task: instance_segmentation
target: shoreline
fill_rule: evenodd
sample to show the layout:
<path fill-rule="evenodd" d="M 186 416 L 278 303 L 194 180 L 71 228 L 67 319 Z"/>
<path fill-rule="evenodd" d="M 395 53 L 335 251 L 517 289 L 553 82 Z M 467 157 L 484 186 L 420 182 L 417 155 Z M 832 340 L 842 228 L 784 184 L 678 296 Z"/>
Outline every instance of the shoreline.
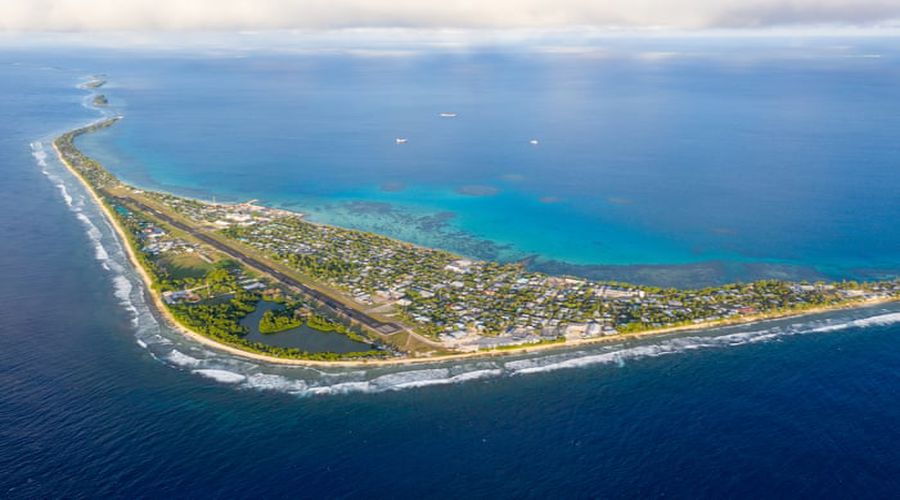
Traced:
<path fill-rule="evenodd" d="M 59 160 L 80 182 L 113 228 L 123 248 L 131 265 L 137 272 L 154 307 L 168 325 L 186 337 L 209 347 L 248 359 L 281 365 L 320 367 L 367 367 L 431 364 L 469 359 L 503 357 L 545 351 L 608 343 L 622 342 L 695 330 L 700 331 L 721 327 L 747 325 L 765 321 L 807 316 L 840 310 L 861 308 L 885 303 L 898 302 L 897 298 L 870 299 L 814 308 L 806 310 L 754 315 L 741 318 L 667 327 L 637 332 L 555 343 L 525 345 L 518 347 L 489 351 L 471 352 L 424 357 L 414 357 L 349 361 L 324 361 L 281 358 L 247 351 L 218 342 L 179 323 L 163 303 L 161 295 L 152 288 L 152 280 L 138 260 L 123 229 L 91 186 L 60 152 L 54 139 L 52 146 Z"/>

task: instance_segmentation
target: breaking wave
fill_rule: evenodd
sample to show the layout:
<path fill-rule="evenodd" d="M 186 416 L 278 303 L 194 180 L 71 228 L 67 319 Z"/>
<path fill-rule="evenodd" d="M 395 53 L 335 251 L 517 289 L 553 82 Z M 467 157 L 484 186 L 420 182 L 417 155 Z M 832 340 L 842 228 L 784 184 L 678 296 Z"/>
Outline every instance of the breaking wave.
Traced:
<path fill-rule="evenodd" d="M 853 328 L 863 328 L 875 326 L 886 326 L 900 322 L 900 312 L 895 312 L 876 316 L 849 321 L 844 323 L 819 327 L 812 330 L 814 332 L 830 332 L 843 330 Z"/>
<path fill-rule="evenodd" d="M 199 364 L 200 360 L 194 357 L 185 354 L 181 352 L 176 349 L 174 349 L 166 356 L 166 360 L 173 364 L 180 366 L 195 366 Z"/>
<path fill-rule="evenodd" d="M 236 384 L 245 381 L 247 377 L 243 375 L 225 370 L 213 369 L 198 369 L 191 372 L 213 379 L 218 382 L 229 384 Z"/>

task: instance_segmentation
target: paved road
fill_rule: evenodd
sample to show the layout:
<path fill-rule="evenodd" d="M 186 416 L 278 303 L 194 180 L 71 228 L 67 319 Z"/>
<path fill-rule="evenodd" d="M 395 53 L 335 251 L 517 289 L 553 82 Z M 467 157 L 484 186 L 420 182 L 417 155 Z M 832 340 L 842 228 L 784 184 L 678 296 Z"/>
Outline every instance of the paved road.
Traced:
<path fill-rule="evenodd" d="M 140 210 L 151 214 L 165 223 L 187 233 L 227 255 L 261 271 L 289 286 L 295 288 L 323 304 L 337 314 L 354 320 L 384 335 L 391 335 L 402 331 L 403 327 L 396 323 L 388 323 L 380 321 L 362 312 L 345 305 L 322 292 L 310 287 L 258 260 L 188 225 L 178 221 L 157 210 L 131 198 L 115 198 L 122 203 L 135 206 Z"/>

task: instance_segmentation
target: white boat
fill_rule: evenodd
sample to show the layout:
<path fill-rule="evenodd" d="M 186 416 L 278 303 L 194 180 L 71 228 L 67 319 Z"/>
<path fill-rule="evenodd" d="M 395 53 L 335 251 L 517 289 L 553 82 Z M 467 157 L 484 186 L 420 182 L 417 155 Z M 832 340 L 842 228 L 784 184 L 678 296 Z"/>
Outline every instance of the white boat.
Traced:
<path fill-rule="evenodd" d="M 536 139 L 532 139 L 528 142 L 532 145 L 538 145 L 539 143 L 540 142 Z"/>
<path fill-rule="evenodd" d="M 407 139 L 405 138 L 399 138 L 399 137 L 395 139 L 395 143 L 398 144 L 403 144 L 407 143 Z"/>
<path fill-rule="evenodd" d="M 441 117 L 448 118 L 452 118 L 457 116 L 457 113 L 453 112 L 443 112 L 438 115 Z"/>

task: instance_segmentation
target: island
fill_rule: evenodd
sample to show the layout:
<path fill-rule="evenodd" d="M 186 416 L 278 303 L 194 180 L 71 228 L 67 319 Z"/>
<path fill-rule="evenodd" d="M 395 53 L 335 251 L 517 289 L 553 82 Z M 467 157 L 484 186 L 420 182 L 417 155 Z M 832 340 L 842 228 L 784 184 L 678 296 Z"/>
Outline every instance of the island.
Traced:
<path fill-rule="evenodd" d="M 303 321 L 297 318 L 295 311 L 280 311 L 268 310 L 263 314 L 258 327 L 260 332 L 265 334 L 272 333 L 276 333 L 296 328 L 302 325 Z"/>
<path fill-rule="evenodd" d="M 900 299 L 900 279 L 865 282 L 850 281 L 809 283 L 767 280 L 696 289 L 661 288 L 530 272 L 521 264 L 480 261 L 367 232 L 314 223 L 297 213 L 255 203 L 213 203 L 135 187 L 124 183 L 76 146 L 78 137 L 114 125 L 122 118 L 112 117 L 65 133 L 52 143 L 61 161 L 83 184 L 116 229 L 160 312 L 187 336 L 229 352 L 274 363 L 351 365 L 415 363 L 554 348 L 662 334 L 877 303 Z M 241 323 L 263 301 L 277 301 L 282 309 L 266 312 L 260 321 L 259 332 L 273 334 L 305 324 L 315 330 L 344 334 L 368 348 L 353 353 L 313 352 L 246 340 L 247 327 Z"/>
<path fill-rule="evenodd" d="M 103 77 L 99 76 L 95 76 L 86 82 L 82 83 L 79 88 L 90 90 L 95 90 L 100 88 L 107 83 Z"/>

